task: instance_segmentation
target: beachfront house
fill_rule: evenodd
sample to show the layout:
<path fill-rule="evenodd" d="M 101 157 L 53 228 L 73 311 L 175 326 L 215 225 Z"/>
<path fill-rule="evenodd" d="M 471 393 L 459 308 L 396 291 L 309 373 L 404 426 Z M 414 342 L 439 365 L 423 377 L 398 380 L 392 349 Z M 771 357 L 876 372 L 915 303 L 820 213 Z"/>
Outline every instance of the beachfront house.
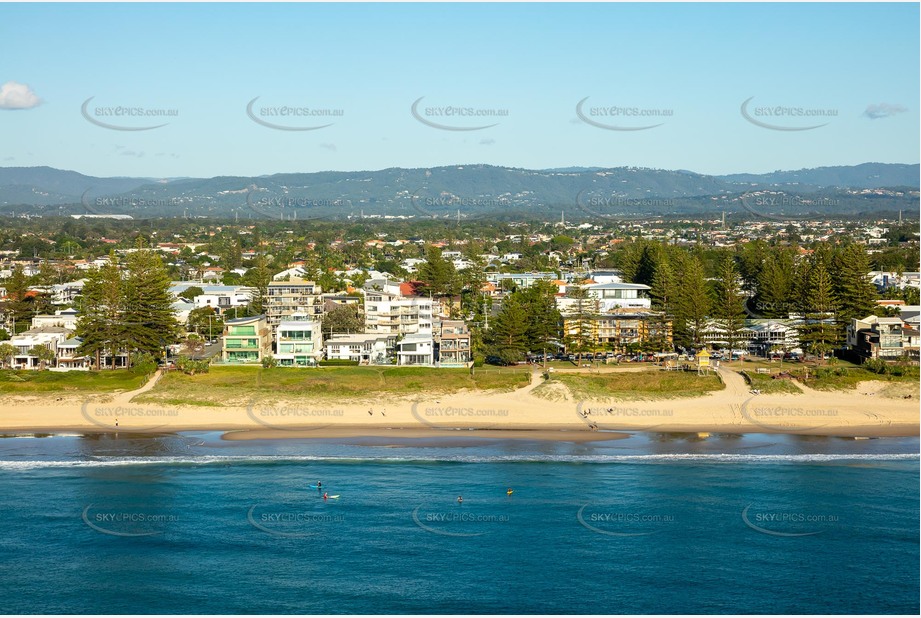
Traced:
<path fill-rule="evenodd" d="M 320 322 L 313 320 L 281 321 L 276 328 L 276 349 L 275 356 L 279 366 L 313 367 L 322 359 L 323 353 L 322 332 Z"/>
<path fill-rule="evenodd" d="M 847 328 L 847 345 L 854 352 L 861 363 L 871 359 L 877 359 L 889 361 L 914 360 L 918 359 L 918 330 L 905 323 L 900 317 L 880 317 L 872 315 L 862 319 L 853 319 Z"/>
<path fill-rule="evenodd" d="M 411 334 L 405 336 L 402 340 L 397 343 L 397 364 L 401 366 L 432 366 L 434 363 L 434 342 L 431 334 Z"/>
<path fill-rule="evenodd" d="M 385 365 L 392 364 L 395 352 L 397 336 L 382 334 L 360 334 L 333 335 L 324 340 L 325 355 L 327 360 L 347 360 L 357 362 L 363 365 Z"/>
<path fill-rule="evenodd" d="M 58 351 L 58 346 L 69 338 L 72 331 L 61 326 L 44 326 L 37 328 L 33 328 L 11 337 L 8 342 L 15 350 L 12 359 L 12 369 L 39 369 L 45 367 L 53 366 L 53 361 L 44 362 L 33 353 L 35 347 L 44 347 L 48 349 L 56 356 Z"/>
<path fill-rule="evenodd" d="M 262 359 L 271 354 L 271 334 L 265 314 L 256 316 L 233 319 L 225 321 L 222 339 L 222 362 L 233 364 L 261 363 Z"/>

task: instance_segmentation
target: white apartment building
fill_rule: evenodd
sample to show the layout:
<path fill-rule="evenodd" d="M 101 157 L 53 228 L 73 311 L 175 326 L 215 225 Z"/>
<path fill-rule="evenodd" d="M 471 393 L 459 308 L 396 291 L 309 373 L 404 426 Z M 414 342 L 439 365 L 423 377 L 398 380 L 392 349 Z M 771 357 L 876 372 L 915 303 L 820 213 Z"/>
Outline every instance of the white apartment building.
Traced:
<path fill-rule="evenodd" d="M 439 302 L 431 298 L 415 295 L 412 284 L 395 282 L 387 280 L 370 280 L 364 285 L 365 297 L 365 331 L 369 334 L 392 334 L 396 335 L 425 334 L 431 336 L 433 332 L 433 320 L 438 311 Z"/>

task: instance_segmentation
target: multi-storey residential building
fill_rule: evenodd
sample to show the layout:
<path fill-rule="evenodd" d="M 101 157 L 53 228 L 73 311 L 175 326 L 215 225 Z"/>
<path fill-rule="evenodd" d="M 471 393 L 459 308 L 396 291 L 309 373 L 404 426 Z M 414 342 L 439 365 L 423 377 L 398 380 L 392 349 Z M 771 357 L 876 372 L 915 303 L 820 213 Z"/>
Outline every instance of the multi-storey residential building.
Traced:
<path fill-rule="evenodd" d="M 365 284 L 365 331 L 370 334 L 395 334 L 399 335 L 418 334 L 433 335 L 433 319 L 438 313 L 439 302 L 429 297 L 418 295 L 415 286 L 410 283 L 400 283 L 384 280 L 371 280 Z"/>
<path fill-rule="evenodd" d="M 316 319 L 322 316 L 324 305 L 320 287 L 315 282 L 293 277 L 285 281 L 273 281 L 268 284 L 265 302 L 265 308 L 268 324 L 273 328 L 293 314 L 305 314 Z"/>
<path fill-rule="evenodd" d="M 406 336 L 397 343 L 397 364 L 401 366 L 430 366 L 434 364 L 434 342 L 431 334 L 411 334 Z"/>
<path fill-rule="evenodd" d="M 439 366 L 445 367 L 456 366 L 465 366 L 472 360 L 471 341 L 471 334 L 466 324 L 459 320 L 443 320 L 441 323 L 439 349 L 438 350 Z"/>
<path fill-rule="evenodd" d="M 299 320 L 295 321 L 282 321 L 277 325 L 275 334 L 276 342 L 276 351 L 274 355 L 280 366 L 316 366 L 323 355 L 323 347 L 321 327 L 319 321 L 311 321 Z"/>
<path fill-rule="evenodd" d="M 636 344 L 641 345 L 648 342 L 656 341 L 663 349 L 670 348 L 672 344 L 672 323 L 659 312 L 647 311 L 634 311 L 622 309 L 602 314 L 563 315 L 564 337 L 570 339 L 584 338 L 590 345 L 603 347 L 620 352 L 626 352 L 629 345 Z M 587 329 L 583 338 L 580 329 Z"/>
<path fill-rule="evenodd" d="M 397 336 L 380 334 L 349 334 L 347 335 L 335 335 L 324 340 L 325 355 L 328 360 L 348 360 L 355 361 L 361 364 L 378 365 L 391 364 L 395 351 Z"/>
<path fill-rule="evenodd" d="M 265 314 L 255 316 L 228 320 L 224 322 L 224 331 L 222 339 L 222 361 L 226 363 L 260 363 L 263 358 L 271 354 L 271 334 Z"/>

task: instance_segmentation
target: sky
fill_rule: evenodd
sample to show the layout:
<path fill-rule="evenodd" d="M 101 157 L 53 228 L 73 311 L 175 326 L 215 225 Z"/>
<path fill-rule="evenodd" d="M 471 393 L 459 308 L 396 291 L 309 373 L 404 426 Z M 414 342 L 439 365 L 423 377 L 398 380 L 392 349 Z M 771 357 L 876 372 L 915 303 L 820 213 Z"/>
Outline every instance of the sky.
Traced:
<path fill-rule="evenodd" d="M 919 162 L 919 9 L 918 3 L 700 4 L 0 4 L 0 166 L 50 166 L 95 176 L 200 177 L 475 164 L 541 169 L 580 166 L 684 169 L 706 174 L 753 173 L 868 162 L 913 163 Z"/>

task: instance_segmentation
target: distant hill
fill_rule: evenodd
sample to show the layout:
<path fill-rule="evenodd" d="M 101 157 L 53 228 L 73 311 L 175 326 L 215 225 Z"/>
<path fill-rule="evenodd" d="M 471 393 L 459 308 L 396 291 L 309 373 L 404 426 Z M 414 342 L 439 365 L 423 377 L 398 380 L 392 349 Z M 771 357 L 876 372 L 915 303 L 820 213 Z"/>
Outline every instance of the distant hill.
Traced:
<path fill-rule="evenodd" d="M 0 167 L 0 204 L 19 203 L 42 205 L 69 203 L 79 199 L 84 192 L 91 189 L 106 194 L 121 194 L 154 181 L 149 178 L 128 178 L 124 177 L 98 178 L 83 175 L 77 172 L 52 168 L 44 167 Z"/>
<path fill-rule="evenodd" d="M 223 176 L 204 179 L 96 178 L 54 168 L 0 168 L 0 214 L 128 214 L 138 217 L 167 216 L 199 216 L 253 218 L 287 218 L 338 217 L 361 214 L 421 217 L 465 218 L 528 215 L 557 219 L 563 211 L 568 219 L 743 211 L 738 196 L 750 191 L 767 190 L 837 196 L 830 201 L 839 212 L 857 213 L 905 209 L 917 203 L 919 165 L 871 164 L 760 174 L 709 176 L 683 170 L 675 171 L 633 167 L 533 170 L 476 164 L 413 169 L 395 168 L 374 171 L 291 173 L 254 177 Z M 856 196 L 854 189 L 902 188 L 874 196 Z"/>
<path fill-rule="evenodd" d="M 871 189 L 887 187 L 900 187 L 919 188 L 919 164 L 895 164 L 865 163 L 861 165 L 825 167 L 792 171 L 780 171 L 764 174 L 737 174 L 718 176 L 723 180 L 733 183 L 752 183 L 760 185 L 798 185 L 812 187 L 864 188 Z"/>

